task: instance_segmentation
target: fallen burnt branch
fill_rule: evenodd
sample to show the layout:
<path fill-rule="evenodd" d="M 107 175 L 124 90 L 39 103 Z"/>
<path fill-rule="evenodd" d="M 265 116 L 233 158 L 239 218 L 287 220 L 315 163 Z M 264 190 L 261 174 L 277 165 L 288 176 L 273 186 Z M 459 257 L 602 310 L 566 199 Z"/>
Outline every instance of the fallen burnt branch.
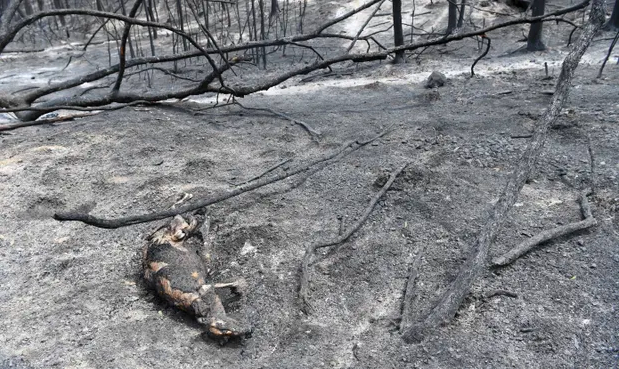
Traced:
<path fill-rule="evenodd" d="M 92 226 L 111 229 L 158 220 L 193 211 L 231 198 L 239 195 L 282 180 L 297 174 L 311 170 L 315 166 L 325 162 L 332 163 L 385 135 L 391 131 L 389 129 L 366 141 L 353 141 L 346 143 L 332 153 L 320 157 L 304 165 L 301 165 L 296 168 L 291 168 L 279 174 L 231 189 L 221 191 L 213 195 L 185 205 L 175 209 L 171 209 L 158 212 L 112 219 L 96 217 L 87 213 L 70 211 L 66 212 L 58 212 L 54 215 L 54 219 L 61 221 L 79 221 Z"/>
<path fill-rule="evenodd" d="M 88 114 L 79 114 L 68 116 L 64 116 L 47 119 L 42 119 L 34 121 L 19 122 L 0 125 L 0 133 L 26 127 L 58 123 L 65 121 L 71 121 L 77 118 L 80 118 L 92 115 L 92 113 Z M 126 107 L 126 105 L 115 107 L 105 107 L 105 110 L 113 110 L 120 109 Z M 94 111 L 94 109 L 90 109 L 86 111 Z"/>
<path fill-rule="evenodd" d="M 481 34 L 482 42 L 483 44 L 483 40 L 487 40 L 487 46 L 484 52 L 477 58 L 476 58 L 471 67 L 471 77 L 475 76 L 474 69 L 475 65 L 484 57 L 487 55 L 490 49 L 491 45 L 491 39 L 484 34 L 482 36 Z"/>
<path fill-rule="evenodd" d="M 253 181 L 259 179 L 267 174 L 271 172 L 292 160 L 293 159 L 290 158 L 283 160 L 267 169 L 260 174 L 242 182 L 234 184 L 236 186 L 240 186 Z"/>
<path fill-rule="evenodd" d="M 235 100 L 233 104 L 237 105 L 246 110 L 265 111 L 275 115 L 299 125 L 305 129 L 310 135 L 315 136 L 320 136 L 322 133 L 316 130 L 304 122 L 291 117 L 285 114 L 281 113 L 269 108 L 261 108 L 247 107 Z"/>
<path fill-rule="evenodd" d="M 120 93 L 116 96 L 108 96 L 96 98 L 85 98 L 81 96 L 51 100 L 35 106 L 48 108 L 45 112 L 53 111 L 57 105 L 73 105 L 82 107 L 107 105 L 111 103 L 126 103 L 136 100 L 158 101 L 173 98 L 183 98 L 208 92 L 227 93 L 240 97 L 273 87 L 295 76 L 307 74 L 345 61 L 364 62 L 386 59 L 390 55 L 399 51 L 410 51 L 481 35 L 497 29 L 513 25 L 547 20 L 555 16 L 569 13 L 584 8 L 590 1 L 586 0 L 581 3 L 540 16 L 507 21 L 479 30 L 386 49 L 379 52 L 351 54 L 346 54 L 319 61 L 310 65 L 286 72 L 253 85 L 228 87 L 220 85 L 210 85 L 214 78 L 202 82 L 196 87 L 190 87 L 170 93 L 152 93 L 143 95 Z M 125 68 L 147 63 L 174 61 L 196 56 L 245 50 L 252 48 L 274 45 L 283 45 L 305 41 L 320 37 L 352 38 L 339 35 L 327 35 L 321 31 L 355 13 L 350 12 L 326 23 L 312 33 L 283 39 L 255 42 L 214 50 L 206 50 L 196 45 L 200 52 L 187 53 L 179 55 L 142 58 L 127 61 Z M 120 67 L 116 65 L 84 76 L 32 91 L 20 96 L 12 97 L 4 96 L 0 97 L 0 106 L 11 107 L 21 107 L 32 104 L 35 100 L 50 93 L 59 91 L 99 79 L 119 71 Z M 44 16 L 76 14 L 100 16 L 121 20 L 129 24 L 164 28 L 185 37 L 193 44 L 192 39 L 186 34 L 170 26 L 140 20 L 111 13 L 77 9 L 64 9 L 37 13 L 18 23 L 18 28 L 23 28 Z M 16 35 L 16 27 L 10 33 L 0 37 L 0 50 Z M 23 120 L 35 120 L 38 114 L 33 111 L 19 116 Z M 222 67 L 214 69 L 216 79 L 221 77 Z M 357 9 L 366 8 L 381 1 L 372 1 Z"/>
<path fill-rule="evenodd" d="M 492 260 L 492 266 L 505 266 L 510 264 L 539 245 L 554 239 L 579 231 L 592 227 L 597 225 L 597 221 L 592 215 L 590 207 L 586 197 L 591 194 L 591 190 L 585 190 L 580 195 L 578 200 L 580 205 L 582 215 L 584 219 L 578 222 L 574 222 L 544 231 L 531 238 L 521 243 L 503 255 Z"/>
<path fill-rule="evenodd" d="M 43 114 L 63 108 L 65 109 L 80 110 L 79 108 L 88 108 L 105 106 L 113 103 L 126 104 L 132 104 L 136 102 L 153 104 L 168 99 L 182 99 L 189 96 L 207 92 L 218 92 L 219 88 L 213 87 L 209 85 L 224 72 L 232 66 L 245 60 L 244 59 L 235 57 L 207 75 L 197 86 L 187 89 L 163 93 L 152 93 L 140 94 L 116 91 L 113 91 L 103 96 L 85 96 L 63 97 L 50 100 L 31 108 L 17 107 L 19 108 L 0 109 L 0 113 L 5 112 L 18 112 L 17 116 L 23 120 L 34 120 Z"/>
<path fill-rule="evenodd" d="M 162 63 L 176 61 L 211 54 L 222 54 L 272 46 L 293 45 L 316 38 L 339 38 L 353 40 L 354 37 L 345 35 L 321 33 L 327 28 L 365 9 L 379 1 L 374 1 L 347 13 L 318 27 L 314 32 L 300 35 L 273 40 L 251 41 L 243 44 L 206 50 L 196 47 L 200 50 L 178 54 L 135 58 L 126 62 L 125 68 L 129 68 L 150 63 Z M 166 29 L 188 39 L 195 46 L 188 34 L 169 25 L 145 21 L 113 13 L 81 9 L 63 9 L 36 13 L 14 26 L 10 31 L 0 32 L 0 53 L 21 29 L 45 17 L 60 15 L 86 15 L 123 21 L 130 25 L 149 26 Z M 18 103 L 30 104 L 40 97 L 56 92 L 81 85 L 87 82 L 91 82 L 121 71 L 120 63 L 104 69 L 50 86 L 45 86 L 27 94 L 7 99 L 11 104 L 0 102 L 0 106 L 14 106 Z M 386 49 L 372 37 L 359 37 L 367 42 L 372 39 L 380 48 Z M 215 65 L 209 60 L 211 67 Z"/>
<path fill-rule="evenodd" d="M 313 310 L 309 301 L 309 268 L 316 250 L 322 248 L 334 246 L 342 243 L 349 239 L 366 221 L 373 210 L 376 204 L 392 185 L 399 174 L 406 168 L 407 164 L 401 167 L 392 173 L 389 179 L 377 194 L 373 198 L 360 218 L 344 233 L 332 240 L 318 244 L 311 244 L 307 246 L 302 260 L 299 295 L 301 302 L 303 311 L 308 314 Z"/>
<path fill-rule="evenodd" d="M 415 322 L 416 310 L 414 303 L 417 298 L 417 281 L 421 265 L 422 257 L 425 250 L 425 244 L 422 244 L 417 252 L 417 254 L 410 267 L 408 280 L 407 279 L 404 297 L 402 303 L 402 315 L 400 323 L 400 333 L 402 334 Z"/>
<path fill-rule="evenodd" d="M 563 62 L 561 73 L 558 79 L 552 103 L 537 123 L 532 137 L 498 199 L 481 229 L 471 249 L 470 255 L 461 267 L 457 276 L 427 315 L 421 317 L 404 330 L 402 337 L 406 342 L 419 342 L 431 331 L 441 325 L 447 324 L 452 320 L 475 280 L 487 266 L 487 258 L 490 245 L 495 238 L 517 198 L 520 191 L 528 178 L 543 147 L 549 127 L 555 122 L 567 100 L 575 69 L 594 36 L 604 22 L 603 0 L 593 0 L 589 20 L 579 39 Z M 411 297 L 405 296 L 405 300 Z"/>

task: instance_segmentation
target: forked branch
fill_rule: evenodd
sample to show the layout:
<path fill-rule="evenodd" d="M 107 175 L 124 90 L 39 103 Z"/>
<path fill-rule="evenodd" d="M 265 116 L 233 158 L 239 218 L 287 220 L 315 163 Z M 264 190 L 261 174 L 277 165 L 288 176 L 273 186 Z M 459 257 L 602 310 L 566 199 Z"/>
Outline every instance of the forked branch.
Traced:
<path fill-rule="evenodd" d="M 544 144 L 548 128 L 555 122 L 567 100 L 575 69 L 594 36 L 604 22 L 603 0 L 593 0 L 589 20 L 579 39 L 563 62 L 561 73 L 558 79 L 552 103 L 537 124 L 532 137 L 503 190 L 480 231 L 471 249 L 471 253 L 460 269 L 456 278 L 438 300 L 436 304 L 427 314 L 412 322 L 408 327 L 404 327 L 402 334 L 403 339 L 408 342 L 419 342 L 432 330 L 451 321 L 469 291 L 471 286 L 488 264 L 487 258 L 490 245 L 495 238 L 517 198 L 532 170 Z M 405 295 L 405 299 L 412 298 Z"/>
<path fill-rule="evenodd" d="M 362 215 L 348 230 L 336 238 L 329 241 L 317 244 L 311 244 L 307 246 L 301 264 L 301 271 L 299 297 L 300 297 L 303 311 L 308 315 L 313 309 L 309 301 L 309 269 L 313 259 L 316 250 L 341 244 L 350 238 L 366 221 L 373 210 L 377 203 L 392 185 L 399 174 L 405 169 L 408 164 L 405 164 L 392 173 L 389 179 L 377 194 L 372 199 Z"/>

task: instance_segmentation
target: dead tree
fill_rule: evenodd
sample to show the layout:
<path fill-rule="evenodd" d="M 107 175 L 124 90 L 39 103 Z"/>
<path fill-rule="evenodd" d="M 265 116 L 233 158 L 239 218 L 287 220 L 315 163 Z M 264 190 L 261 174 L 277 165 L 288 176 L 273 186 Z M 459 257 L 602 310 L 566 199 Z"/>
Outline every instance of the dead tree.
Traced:
<path fill-rule="evenodd" d="M 402 22 L 402 7 L 401 0 L 392 0 L 393 14 L 394 36 L 394 42 L 396 47 L 404 45 L 404 40 Z M 394 63 L 400 63 L 404 61 L 404 49 L 396 52 L 395 56 Z"/>
<path fill-rule="evenodd" d="M 531 24 L 527 39 L 527 51 L 539 51 L 547 49 L 542 40 L 543 22 L 536 22 Z M 532 16 L 539 16 L 544 14 L 545 8 L 545 0 L 533 0 L 532 7 Z"/>
<path fill-rule="evenodd" d="M 587 5 L 590 0 L 586 0 L 581 3 L 536 17 L 511 20 L 478 30 L 388 48 L 384 48 L 370 36 L 357 38 L 367 42 L 374 41 L 383 49 L 379 51 L 360 53 L 348 53 L 328 58 L 319 57 L 316 62 L 276 74 L 253 83 L 242 82 L 233 86 L 225 83 L 223 74 L 244 59 L 233 57 L 227 60 L 226 54 L 274 46 L 291 45 L 309 48 L 303 42 L 319 38 L 355 40 L 356 37 L 330 33 L 325 30 L 336 24 L 384 0 L 372 0 L 359 7 L 326 22 L 309 33 L 270 40 L 260 40 L 220 47 L 203 48 L 193 36 L 171 25 L 136 18 L 115 13 L 84 9 L 56 9 L 39 12 L 11 24 L 3 21 L 0 31 L 0 54 L 18 33 L 28 26 L 44 18 L 74 15 L 95 17 L 107 20 L 111 19 L 123 22 L 127 25 L 165 29 L 184 39 L 197 50 L 177 54 L 130 58 L 122 65 L 118 64 L 67 80 L 42 86 L 38 88 L 13 94 L 0 95 L 0 112 L 15 112 L 23 122 L 31 121 L 46 113 L 60 109 L 93 109 L 114 104 L 135 104 L 140 101 L 151 104 L 168 99 L 182 99 L 189 96 L 207 93 L 224 93 L 240 97 L 273 87 L 293 77 L 306 74 L 344 62 L 366 62 L 386 59 L 393 55 L 482 35 L 507 26 L 546 20 L 581 9 Z M 54 93 L 97 81 L 128 69 L 150 64 L 175 62 L 201 56 L 212 70 L 198 83 L 169 92 L 162 92 L 155 90 L 144 93 L 134 93 L 121 90 L 101 95 L 78 95 L 60 98 L 48 98 L 43 102 L 37 101 Z M 219 55 L 223 61 L 217 64 L 211 55 Z"/>
<path fill-rule="evenodd" d="M 457 27 L 458 11 L 458 7 L 457 0 L 448 0 L 448 24 L 446 32 L 446 34 L 452 34 L 453 32 Z"/>
<path fill-rule="evenodd" d="M 533 136 L 509 178 L 498 200 L 490 211 L 470 250 L 470 254 L 460 269 L 455 279 L 437 301 L 435 305 L 429 312 L 422 314 L 417 314 L 412 307 L 402 313 L 407 316 L 402 321 L 408 322 L 408 326 L 400 326 L 403 339 L 408 342 L 417 342 L 422 340 L 434 329 L 451 321 L 474 282 L 488 265 L 488 254 L 490 246 L 503 224 L 532 170 L 544 144 L 549 127 L 555 122 L 567 100 L 574 73 L 582 56 L 588 47 L 595 34 L 601 27 L 605 19 L 603 5 L 603 0 L 593 0 L 589 21 L 578 40 L 563 62 L 561 72 L 559 76 L 551 104 L 537 124 L 534 131 Z M 404 298 L 404 306 L 412 306 L 406 302 L 411 300 L 415 294 L 414 286 L 407 286 L 407 293 Z"/>
<path fill-rule="evenodd" d="M 609 20 L 606 26 L 609 30 L 619 31 L 619 1 L 616 0 L 613 9 L 613 11 Z"/>

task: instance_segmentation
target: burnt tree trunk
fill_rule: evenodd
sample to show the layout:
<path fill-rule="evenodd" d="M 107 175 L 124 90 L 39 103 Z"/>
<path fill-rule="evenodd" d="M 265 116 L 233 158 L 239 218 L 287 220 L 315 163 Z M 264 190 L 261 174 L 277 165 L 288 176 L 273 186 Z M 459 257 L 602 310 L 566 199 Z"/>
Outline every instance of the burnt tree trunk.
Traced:
<path fill-rule="evenodd" d="M 456 29 L 457 25 L 458 5 L 456 1 L 457 0 L 448 0 L 449 4 L 448 9 L 448 24 L 446 32 L 446 34 L 451 34 Z"/>
<path fill-rule="evenodd" d="M 269 21 L 270 23 L 272 22 L 274 18 L 276 18 L 280 11 L 279 5 L 277 0 L 271 0 L 271 5 L 269 17 Z"/>
<path fill-rule="evenodd" d="M 543 22 L 539 22 L 535 22 L 531 24 L 529 32 L 527 39 L 527 51 L 539 51 L 547 49 L 542 41 L 542 36 Z M 533 0 L 532 9 L 532 16 L 539 16 L 544 14 L 545 8 L 545 0 Z"/>
<path fill-rule="evenodd" d="M 619 31 L 619 0 L 616 0 L 614 5 L 612 14 L 606 26 L 609 30 Z"/>
<path fill-rule="evenodd" d="M 401 0 L 393 0 L 393 11 L 394 33 L 394 40 L 395 46 L 399 46 L 404 45 L 404 41 L 402 23 Z M 400 63 L 404 61 L 404 49 L 396 52 L 394 63 Z"/>
<path fill-rule="evenodd" d="M 63 5 L 61 1 L 59 0 L 53 0 L 53 8 L 56 9 L 63 9 Z M 59 15 L 58 18 L 62 27 L 66 27 L 65 15 Z"/>
<path fill-rule="evenodd" d="M 183 10 L 182 8 L 182 4 L 181 0 L 177 0 L 176 3 L 176 9 L 178 17 L 179 22 L 179 26 L 182 32 L 185 32 L 185 27 L 184 23 L 185 23 Z M 188 51 L 189 49 L 187 42 L 185 38 L 182 38 L 183 50 L 184 51 Z"/>
<path fill-rule="evenodd" d="M 441 296 L 436 304 L 428 314 L 418 314 L 409 302 L 414 296 L 414 286 L 407 286 L 404 307 L 409 307 L 403 314 L 402 337 L 407 342 L 418 342 L 422 340 L 434 329 L 451 321 L 467 295 L 475 281 L 487 267 L 490 245 L 496 237 L 533 169 L 545 142 L 548 130 L 556 121 L 567 101 L 575 70 L 597 31 L 601 28 L 604 21 L 603 0 L 593 0 L 591 4 L 591 11 L 588 22 L 585 26 L 580 37 L 562 63 L 561 72 L 559 76 L 551 104 L 537 123 L 531 140 L 525 149 L 509 178 L 498 199 L 491 209 L 470 250 L 470 255 L 461 267 L 455 279 Z M 417 271 L 413 267 L 409 283 L 414 283 Z"/>
<path fill-rule="evenodd" d="M 466 0 L 462 0 L 460 10 L 459 17 L 457 23 L 457 27 L 460 28 L 463 26 L 464 15 L 465 13 Z"/>
<path fill-rule="evenodd" d="M 23 0 L 24 6 L 25 11 L 28 16 L 33 14 L 34 12 L 33 8 L 30 2 L 30 0 Z"/>

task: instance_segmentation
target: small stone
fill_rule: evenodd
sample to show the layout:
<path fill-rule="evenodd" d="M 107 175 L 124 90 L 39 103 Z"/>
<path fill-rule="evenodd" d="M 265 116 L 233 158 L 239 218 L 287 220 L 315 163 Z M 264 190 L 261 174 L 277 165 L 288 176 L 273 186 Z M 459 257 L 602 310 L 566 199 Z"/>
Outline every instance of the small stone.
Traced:
<path fill-rule="evenodd" d="M 431 88 L 440 87 L 444 86 L 447 81 L 446 77 L 443 73 L 435 71 L 431 73 L 431 74 L 428 78 L 425 84 L 426 89 L 427 88 Z"/>
<path fill-rule="evenodd" d="M 244 244 L 244 245 L 240 251 L 240 255 L 243 256 L 247 255 L 248 254 L 254 254 L 256 251 L 257 250 L 255 246 L 251 245 L 252 244 L 248 242 L 250 241 L 246 241 Z"/>

